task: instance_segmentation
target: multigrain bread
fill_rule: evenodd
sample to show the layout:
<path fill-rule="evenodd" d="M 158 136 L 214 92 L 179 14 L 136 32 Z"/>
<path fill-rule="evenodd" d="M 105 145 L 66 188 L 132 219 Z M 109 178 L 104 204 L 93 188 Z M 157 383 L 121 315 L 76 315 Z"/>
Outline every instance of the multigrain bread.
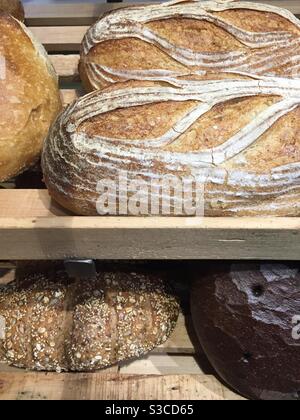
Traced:
<path fill-rule="evenodd" d="M 112 85 L 104 90 L 92 92 L 69 106 L 56 121 L 45 143 L 42 159 L 44 179 L 52 197 L 63 206 L 80 215 L 97 215 L 97 201 L 99 197 L 98 182 L 107 179 L 117 182 L 126 170 L 128 179 L 143 178 L 150 192 L 149 199 L 160 195 L 154 187 L 167 175 L 175 175 L 181 179 L 192 178 L 204 185 L 205 216 L 249 216 L 253 215 L 300 216 L 300 79 L 264 76 L 250 77 L 224 74 L 216 79 L 214 75 L 208 75 L 200 80 L 180 80 L 180 87 L 165 85 L 155 82 L 131 81 Z M 118 200 L 118 190 L 112 190 L 109 197 Z M 171 202 L 170 216 L 174 209 Z M 107 214 L 116 214 L 109 209 Z"/>
<path fill-rule="evenodd" d="M 170 292 L 163 278 L 156 274 L 147 274 L 127 272 L 103 272 L 88 280 L 70 282 L 64 271 L 53 273 L 31 275 L 19 282 L 0 288 L 0 360 L 21 368 L 46 371 L 91 371 L 109 366 L 125 360 L 141 356 L 166 341 L 176 324 L 179 308 L 177 300 Z"/>
<path fill-rule="evenodd" d="M 0 0 L 0 13 L 4 12 L 9 14 L 21 21 L 24 21 L 24 9 L 21 1 L 17 0 Z"/>
<path fill-rule="evenodd" d="M 61 109 L 61 101 L 58 86 L 58 80 L 50 61 L 42 45 L 37 42 L 27 28 L 20 22 L 8 14 L 0 14 L 0 181 L 4 181 L 30 167 L 39 159 L 43 142 L 53 121 Z"/>
<path fill-rule="evenodd" d="M 195 272 L 195 280 L 191 293 L 191 310 L 194 326 L 203 350 L 218 373 L 228 384 L 244 396 L 254 399 L 270 400 L 274 399 L 299 400 L 300 378 L 299 350 L 300 340 L 299 312 L 300 294 L 300 279 L 299 264 L 263 263 L 241 263 L 237 264 L 223 264 L 205 273 Z"/>
<path fill-rule="evenodd" d="M 80 74 L 87 90 L 99 89 L 116 82 L 130 80 L 151 80 L 174 84 L 178 84 L 178 79 L 203 76 L 207 73 L 243 75 L 300 77 L 300 30 L 299 21 L 289 11 L 270 5 L 251 2 L 223 0 L 211 1 L 195 1 L 177 1 L 161 4 L 120 9 L 105 14 L 87 31 L 82 44 L 80 67 Z"/>

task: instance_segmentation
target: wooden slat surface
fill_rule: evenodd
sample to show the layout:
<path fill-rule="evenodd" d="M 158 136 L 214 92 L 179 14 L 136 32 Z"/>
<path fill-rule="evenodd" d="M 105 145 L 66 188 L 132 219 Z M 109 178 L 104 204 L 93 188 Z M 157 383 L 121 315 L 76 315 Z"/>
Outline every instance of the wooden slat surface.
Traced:
<path fill-rule="evenodd" d="M 163 354 L 162 355 L 152 354 L 148 356 L 137 360 L 120 366 L 120 373 L 125 374 L 133 374 L 142 373 L 146 375 L 156 375 L 191 374 L 203 374 L 203 372 L 195 357 L 191 355 Z"/>
<path fill-rule="evenodd" d="M 78 217 L 72 216 L 56 217 L 66 213 L 51 201 L 46 190 L 0 190 L 0 260 L 28 259 L 39 260 L 64 259 L 69 257 L 103 259 L 160 259 L 227 259 L 300 260 L 300 218 L 220 218 L 132 217 Z"/>
<path fill-rule="evenodd" d="M 67 55 L 69 54 L 64 54 L 58 55 L 54 54 L 50 55 L 50 59 L 56 71 L 60 78 L 60 80 L 66 83 L 75 82 L 79 82 L 80 78 L 78 72 L 79 54 L 72 55 L 74 54 Z"/>
<path fill-rule="evenodd" d="M 99 373 L 87 374 L 59 374 L 29 373 L 0 373 L 0 400 L 94 400 L 175 400 L 239 400 L 243 399 L 224 386 L 215 377 L 204 375 L 148 375 L 103 374 Z"/>
<path fill-rule="evenodd" d="M 81 42 L 89 26 L 58 26 L 42 27 L 38 26 L 36 27 L 32 27 L 30 28 L 33 33 L 36 37 L 45 47 L 49 52 L 57 51 L 58 52 L 79 51 L 80 49 Z"/>
<path fill-rule="evenodd" d="M 96 21 L 100 15 L 110 10 L 122 7 L 136 5 L 138 4 L 133 2 L 117 3 L 110 3 L 108 4 L 103 1 L 96 4 L 95 3 L 83 2 L 75 5 L 71 4 L 34 4 L 30 3 L 25 5 L 25 9 L 27 20 L 27 24 L 31 26 L 42 26 L 51 25 L 55 26 L 60 25 L 90 25 Z M 300 16 L 300 2 L 297 0 L 260 0 L 260 2 L 270 4 L 288 9 L 293 13 Z"/>

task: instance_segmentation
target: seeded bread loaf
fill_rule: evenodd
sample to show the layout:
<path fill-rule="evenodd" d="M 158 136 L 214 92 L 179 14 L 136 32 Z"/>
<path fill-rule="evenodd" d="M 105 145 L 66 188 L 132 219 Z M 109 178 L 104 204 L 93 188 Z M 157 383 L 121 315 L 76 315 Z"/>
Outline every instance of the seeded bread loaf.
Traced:
<path fill-rule="evenodd" d="M 80 215 L 97 215 L 97 201 L 100 195 L 97 185 L 103 180 L 111 180 L 117 184 L 125 171 L 129 180 L 141 178 L 145 181 L 150 200 L 159 196 L 160 181 L 167 175 L 174 175 L 181 179 L 191 178 L 204 185 L 205 216 L 250 216 L 255 215 L 300 216 L 300 79 L 276 77 L 217 76 L 211 75 L 202 80 L 181 80 L 181 88 L 152 82 L 131 81 L 113 85 L 101 91 L 92 92 L 71 105 L 62 113 L 53 126 L 45 143 L 42 159 L 44 179 L 52 197 L 66 208 Z M 111 189 L 110 194 L 111 201 L 119 201 L 118 189 Z M 169 215 L 175 214 L 172 202 Z M 116 214 L 113 209 L 108 208 L 108 214 Z"/>
<path fill-rule="evenodd" d="M 9 14 L 21 21 L 24 21 L 24 9 L 21 1 L 17 0 L 0 0 L 0 13 L 4 12 Z"/>
<path fill-rule="evenodd" d="M 289 399 L 299 400 L 300 378 L 299 350 L 300 340 L 299 308 L 300 300 L 300 279 L 299 264 L 263 263 L 220 264 L 204 274 L 196 273 L 191 295 L 191 310 L 194 326 L 203 349 L 217 372 L 229 385 L 248 398 L 267 400 Z"/>
<path fill-rule="evenodd" d="M 61 109 L 61 101 L 58 86 L 58 79 L 43 47 L 33 37 L 27 28 L 20 22 L 8 14 L 0 14 L 0 140 L 0 181 L 4 181 L 35 164 L 40 157 L 43 142 L 53 121 Z"/>
<path fill-rule="evenodd" d="M 110 272 L 102 273 L 87 281 L 77 281 L 70 283 L 63 271 L 55 274 L 48 274 L 29 275 L 27 280 L 0 288 L 0 360 L 21 368 L 48 371 L 90 371 L 106 367 L 124 360 L 141 356 L 166 341 L 177 321 L 179 306 L 176 299 L 169 291 L 164 281 L 157 275 L 121 272 Z"/>
<path fill-rule="evenodd" d="M 300 77 L 300 29 L 299 22 L 290 12 L 272 5 L 243 1 L 218 0 L 214 1 L 180 1 L 137 7 L 125 8 L 107 13 L 94 25 L 88 30 L 83 40 L 80 65 L 80 74 L 87 89 L 92 90 L 102 88 L 116 82 L 131 80 L 151 80 L 178 85 L 181 78 L 201 77 L 208 73 L 242 75 Z"/>

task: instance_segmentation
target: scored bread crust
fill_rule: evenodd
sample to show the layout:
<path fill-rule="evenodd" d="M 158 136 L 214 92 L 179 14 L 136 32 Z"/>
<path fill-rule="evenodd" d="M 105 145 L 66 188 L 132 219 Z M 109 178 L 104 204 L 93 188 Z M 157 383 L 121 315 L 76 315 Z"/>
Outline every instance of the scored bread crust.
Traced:
<path fill-rule="evenodd" d="M 244 1 L 219 0 L 215 1 L 178 1 L 162 4 L 125 8 L 104 14 L 87 32 L 82 43 L 81 56 L 79 69 L 82 80 L 87 90 L 96 90 L 117 82 L 129 80 L 147 80 L 158 81 L 177 85 L 177 78 L 199 77 L 208 73 L 223 73 L 300 77 L 300 24 L 298 19 L 288 11 L 274 6 Z"/>
<path fill-rule="evenodd" d="M 20 368 L 47 371 L 91 371 L 103 368 L 128 359 L 139 357 L 165 342 L 175 327 L 179 312 L 179 305 L 176 298 L 171 294 L 165 281 L 159 275 L 127 272 L 103 272 L 85 282 L 78 280 L 71 283 L 64 271 L 53 273 L 29 275 L 25 282 L 11 284 L 0 289 L 0 360 Z"/>
<path fill-rule="evenodd" d="M 62 104 L 58 87 L 58 78 L 43 47 L 20 21 L 7 14 L 0 14 L 0 142 L 0 181 L 4 181 L 18 174 L 36 163 L 40 156 L 42 145 L 51 124 L 61 109 Z"/>
<path fill-rule="evenodd" d="M 22 2 L 19 0 L 0 0 L 0 13 L 4 12 L 9 14 L 13 16 L 17 19 L 23 22 L 25 17 L 24 14 L 24 10 Z"/>
<path fill-rule="evenodd" d="M 42 158 L 44 179 L 52 197 L 62 205 L 77 214 L 88 215 L 97 214 L 96 205 L 99 194 L 96 183 L 104 179 L 119 180 L 120 171 L 127 171 L 128 179 L 142 177 L 149 188 L 164 175 L 175 175 L 181 177 L 192 177 L 205 186 L 205 216 L 246 216 L 257 215 L 296 216 L 300 214 L 300 138 L 299 134 L 300 102 L 300 79 L 261 76 L 256 78 L 226 78 L 217 80 L 181 81 L 181 89 L 150 82 L 133 81 L 113 85 L 105 90 L 93 92 L 70 105 L 61 115 L 53 126 L 45 143 Z"/>

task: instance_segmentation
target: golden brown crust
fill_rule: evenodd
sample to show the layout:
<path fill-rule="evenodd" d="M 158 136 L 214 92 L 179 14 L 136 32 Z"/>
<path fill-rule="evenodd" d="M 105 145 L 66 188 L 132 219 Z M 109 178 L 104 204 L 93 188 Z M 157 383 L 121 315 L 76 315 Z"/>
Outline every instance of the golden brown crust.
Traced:
<path fill-rule="evenodd" d="M 4 181 L 33 165 L 39 158 L 43 141 L 52 122 L 61 108 L 61 101 L 58 86 L 57 77 L 43 48 L 32 36 L 25 26 L 11 16 L 3 14 L 0 17 L 0 53 L 1 59 L 0 92 L 0 180 Z"/>
<path fill-rule="evenodd" d="M 121 171 L 127 171 L 130 179 L 141 176 L 150 191 L 150 183 L 165 175 L 190 176 L 205 187 L 205 216 L 245 216 L 260 215 L 295 216 L 300 214 L 300 137 L 299 133 L 300 91 L 300 22 L 288 11 L 271 6 L 241 1 L 200 1 L 196 0 L 124 9 L 104 15 L 87 33 L 83 41 L 80 68 L 84 84 L 90 89 L 105 89 L 80 99 L 62 115 L 47 140 L 43 156 L 44 177 L 51 195 L 62 205 L 78 214 L 97 214 L 97 183 L 104 179 L 117 180 Z"/>
<path fill-rule="evenodd" d="M 9 14 L 13 16 L 17 19 L 23 22 L 25 17 L 24 14 L 24 10 L 22 2 L 19 0 L 0 0 L 0 13 L 4 12 Z"/>
<path fill-rule="evenodd" d="M 300 25 L 291 13 L 273 6 L 241 1 L 225 1 L 219 0 L 202 2 L 196 1 L 177 2 L 122 9 L 106 14 L 88 30 L 82 44 L 80 72 L 84 85 L 88 91 L 105 87 L 116 82 L 128 80 L 151 80 L 164 81 L 168 79 L 170 83 L 176 83 L 176 78 L 181 77 L 205 75 L 205 73 L 216 73 L 231 72 L 237 74 L 251 73 L 256 75 L 283 76 L 300 76 L 300 68 L 293 60 L 293 56 L 300 56 Z"/>
<path fill-rule="evenodd" d="M 91 371 L 109 366 L 124 360 L 141 356 L 166 341 L 174 328 L 178 317 L 179 307 L 177 300 L 169 291 L 167 285 L 160 276 L 147 274 L 127 272 L 103 272 L 88 281 L 77 281 L 70 283 L 64 272 L 30 275 L 25 283 L 12 284 L 0 290 L 0 359 L 15 366 L 34 370 L 55 371 Z"/>
<path fill-rule="evenodd" d="M 129 180 L 140 175 L 149 185 L 156 177 L 168 175 L 191 176 L 205 187 L 205 216 L 256 215 L 295 216 L 300 214 L 299 184 L 300 170 L 300 138 L 299 134 L 300 86 L 298 79 L 264 78 L 257 80 L 235 78 L 231 79 L 200 81 L 196 83 L 183 82 L 182 88 L 172 88 L 149 82 L 131 82 L 116 84 L 104 90 L 87 95 L 70 106 L 59 118 L 46 141 L 42 159 L 44 178 L 51 196 L 63 206 L 77 214 L 90 215 L 97 214 L 96 202 L 99 197 L 96 184 L 105 178 L 118 182 L 120 171 L 127 171 Z"/>

